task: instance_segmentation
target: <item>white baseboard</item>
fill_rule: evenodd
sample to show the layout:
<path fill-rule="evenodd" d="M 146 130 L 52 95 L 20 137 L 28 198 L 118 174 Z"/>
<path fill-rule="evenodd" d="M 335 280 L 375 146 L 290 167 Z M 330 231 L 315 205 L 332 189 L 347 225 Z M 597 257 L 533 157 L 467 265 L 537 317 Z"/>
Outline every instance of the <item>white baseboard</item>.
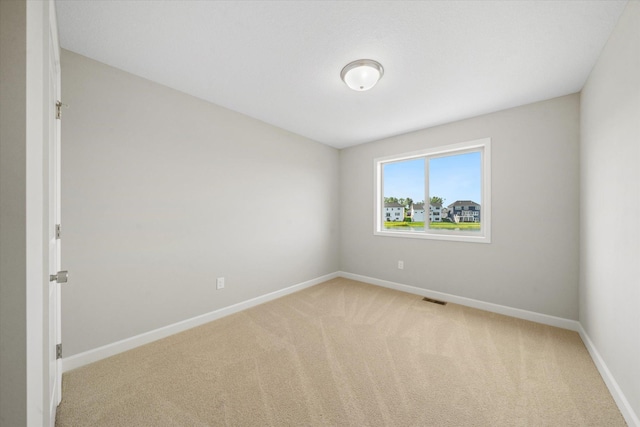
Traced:
<path fill-rule="evenodd" d="M 358 281 L 401 291 L 453 303 L 526 320 L 570 330 L 575 331 L 579 331 L 579 325 L 578 321 L 553 316 L 520 309 L 510 307 L 454 295 L 425 289 L 393 282 L 345 272 L 340 272 L 338 276 Z"/>
<path fill-rule="evenodd" d="M 635 412 L 602 358 L 589 336 L 584 329 L 580 323 L 578 331 L 597 368 L 627 423 L 631 427 L 640 427 L 640 419 Z"/>
<path fill-rule="evenodd" d="M 315 285 L 339 277 L 339 273 L 335 272 L 254 298 L 189 319 L 160 328 L 135 336 L 68 357 L 62 358 L 62 371 L 66 372 L 134 348 L 169 336 L 215 320 L 284 296 Z"/>

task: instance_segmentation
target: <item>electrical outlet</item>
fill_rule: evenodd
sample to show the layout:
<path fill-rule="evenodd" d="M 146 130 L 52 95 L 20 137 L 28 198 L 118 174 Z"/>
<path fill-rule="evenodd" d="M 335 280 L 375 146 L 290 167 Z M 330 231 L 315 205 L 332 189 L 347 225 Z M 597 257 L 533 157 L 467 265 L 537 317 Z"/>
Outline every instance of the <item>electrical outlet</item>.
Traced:
<path fill-rule="evenodd" d="M 218 277 L 216 281 L 216 289 L 219 290 L 224 288 L 225 286 L 225 278 L 223 277 Z"/>
<path fill-rule="evenodd" d="M 404 262 L 400 260 L 399 262 L 398 260 L 397 268 L 402 270 L 403 268 L 404 270 Z"/>

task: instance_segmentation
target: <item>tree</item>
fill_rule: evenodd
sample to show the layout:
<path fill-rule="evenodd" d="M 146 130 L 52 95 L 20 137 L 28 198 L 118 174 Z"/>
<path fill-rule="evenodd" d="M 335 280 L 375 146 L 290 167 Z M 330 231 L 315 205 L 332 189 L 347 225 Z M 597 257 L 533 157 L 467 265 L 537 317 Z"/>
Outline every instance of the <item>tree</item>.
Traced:
<path fill-rule="evenodd" d="M 413 204 L 413 200 L 411 198 L 407 197 L 408 198 L 400 198 L 396 199 L 396 202 L 401 205 L 408 209 L 409 209 L 412 204 Z"/>
<path fill-rule="evenodd" d="M 445 199 L 441 197 L 437 196 L 434 196 L 430 198 L 430 204 L 439 205 L 443 205 Z"/>
<path fill-rule="evenodd" d="M 385 204 L 392 203 L 396 203 L 401 205 L 405 207 L 406 209 L 410 209 L 411 205 L 414 203 L 412 199 L 408 197 L 406 198 L 386 197 L 384 197 L 384 202 Z"/>
<path fill-rule="evenodd" d="M 384 202 L 385 204 L 390 203 L 399 203 L 397 198 L 393 197 L 384 197 Z"/>

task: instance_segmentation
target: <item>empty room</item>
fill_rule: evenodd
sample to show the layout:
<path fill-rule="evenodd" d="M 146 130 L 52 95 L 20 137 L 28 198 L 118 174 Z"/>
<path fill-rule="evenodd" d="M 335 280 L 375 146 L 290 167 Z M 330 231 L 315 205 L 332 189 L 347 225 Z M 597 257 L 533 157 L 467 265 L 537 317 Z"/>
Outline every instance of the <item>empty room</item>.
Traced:
<path fill-rule="evenodd" d="M 640 1 L 389 1 L 1 0 L 0 11 L 0 426 L 640 426 L 640 233 L 635 218 L 640 209 Z"/>

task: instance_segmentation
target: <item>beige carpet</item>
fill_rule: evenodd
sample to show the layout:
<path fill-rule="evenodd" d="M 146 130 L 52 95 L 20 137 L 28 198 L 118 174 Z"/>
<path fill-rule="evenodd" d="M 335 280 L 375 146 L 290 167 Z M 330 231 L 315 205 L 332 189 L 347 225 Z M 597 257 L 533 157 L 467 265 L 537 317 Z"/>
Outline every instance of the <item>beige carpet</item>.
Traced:
<path fill-rule="evenodd" d="M 442 306 L 423 301 L 421 297 L 344 279 L 336 279 L 79 369 L 63 375 L 63 399 L 55 426 L 321 426 L 621 426 L 626 425 L 577 333 L 452 304 Z"/>

